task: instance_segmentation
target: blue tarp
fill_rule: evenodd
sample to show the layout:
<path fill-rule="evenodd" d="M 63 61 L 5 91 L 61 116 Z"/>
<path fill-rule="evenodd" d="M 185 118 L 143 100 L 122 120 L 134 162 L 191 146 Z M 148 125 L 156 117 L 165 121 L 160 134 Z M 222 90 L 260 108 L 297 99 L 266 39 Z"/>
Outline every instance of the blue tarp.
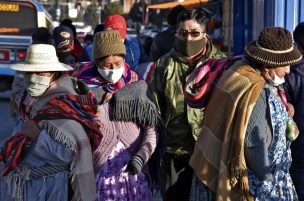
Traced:
<path fill-rule="evenodd" d="M 266 27 L 275 26 L 283 27 L 287 29 L 292 32 L 298 23 L 304 21 L 304 0 L 241 0 L 233 0 L 233 42 L 233 52 L 235 55 L 242 54 L 244 49 L 245 45 L 252 41 L 257 39 L 257 37 L 262 29 Z"/>
<path fill-rule="evenodd" d="M 15 70 L 10 69 L 6 68 L 0 68 L 0 75 L 4 75 L 13 76 L 15 75 Z"/>

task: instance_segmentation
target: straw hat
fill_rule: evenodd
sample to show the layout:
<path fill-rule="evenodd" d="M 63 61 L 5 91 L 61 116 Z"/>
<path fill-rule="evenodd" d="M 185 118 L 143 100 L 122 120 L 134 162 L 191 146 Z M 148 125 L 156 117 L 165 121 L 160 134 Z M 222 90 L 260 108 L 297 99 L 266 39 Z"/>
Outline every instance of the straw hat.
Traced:
<path fill-rule="evenodd" d="M 25 62 L 23 63 L 17 64 L 13 64 L 10 68 L 17 71 L 34 72 L 39 72 L 58 71 L 69 71 L 74 69 L 68 65 L 59 62 L 54 46 L 45 44 L 35 44 L 28 47 Z"/>
<path fill-rule="evenodd" d="M 302 58 L 301 52 L 297 48 L 293 46 L 293 38 L 291 33 L 287 30 L 283 28 L 279 27 L 270 27 L 262 30 L 258 38 L 258 40 L 251 43 L 245 47 L 245 56 L 249 59 L 261 64 L 271 67 L 281 67 L 296 64 L 300 62 Z"/>

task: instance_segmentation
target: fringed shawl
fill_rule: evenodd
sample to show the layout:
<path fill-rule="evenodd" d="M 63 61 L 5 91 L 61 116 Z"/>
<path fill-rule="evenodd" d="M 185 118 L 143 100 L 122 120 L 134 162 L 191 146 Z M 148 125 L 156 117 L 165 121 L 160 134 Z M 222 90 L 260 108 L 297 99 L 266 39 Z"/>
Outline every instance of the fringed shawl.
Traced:
<path fill-rule="evenodd" d="M 150 93 L 149 95 L 147 84 L 143 81 L 139 81 L 140 79 L 136 72 L 132 71 L 125 62 L 125 70 L 121 79 L 116 84 L 111 84 L 101 77 L 94 63 L 83 63 L 75 67 L 72 76 L 84 81 L 94 92 L 101 104 L 112 100 L 111 104 L 114 104 L 114 112 L 111 117 L 114 121 L 123 121 L 132 122 L 142 127 L 146 126 L 154 128 L 157 128 L 158 136 L 158 143 L 155 151 L 149 161 L 149 167 L 152 180 L 152 184 L 155 188 L 164 189 L 162 181 L 164 181 L 161 169 L 160 168 L 165 150 L 166 138 L 166 130 L 162 121 L 153 102 Z M 98 149 L 94 154 L 94 158 L 98 158 L 100 154 Z M 99 160 L 93 162 L 96 168 L 100 165 Z"/>
<path fill-rule="evenodd" d="M 35 102 L 35 106 L 42 105 L 37 111 L 33 110 L 31 104 L 26 106 L 24 104 L 20 104 L 19 109 L 19 113 L 21 117 L 30 119 L 36 121 L 40 128 L 46 129 L 49 134 L 56 140 L 64 145 L 74 152 L 75 157 L 71 165 L 72 186 L 74 191 L 74 199 L 78 201 L 92 201 L 96 199 L 96 190 L 95 186 L 92 159 L 92 149 L 94 149 L 98 146 L 102 136 L 100 132 L 101 123 L 96 123 L 97 108 L 98 104 L 92 92 L 90 91 L 84 91 L 84 95 L 75 95 L 75 91 L 65 90 L 65 94 L 57 95 L 56 90 L 48 90 L 45 94 L 43 98 L 39 99 Z M 1 174 L 6 175 L 17 167 L 22 156 L 26 155 L 26 143 L 30 144 L 30 140 L 23 136 L 21 132 L 18 132 L 11 137 L 6 143 L 5 149 L 0 155 L 0 159 L 6 162 L 6 166 Z M 82 125 L 87 130 L 87 136 L 83 131 L 70 126 L 68 130 L 69 125 L 67 119 L 74 120 Z M 72 83 L 68 77 L 63 77 L 58 80 L 59 86 L 72 85 Z M 93 144 L 91 149 L 90 141 Z M 81 83 L 80 86 L 85 87 Z M 28 116 L 24 116 L 27 112 Z M 60 125 L 56 123 L 61 122 Z"/>
<path fill-rule="evenodd" d="M 152 99 L 151 93 L 149 93 L 147 84 L 143 81 L 137 81 L 126 86 L 120 90 L 115 93 L 111 102 L 115 105 L 113 111 L 113 120 L 118 121 L 126 121 L 133 122 L 139 125 L 143 126 L 147 126 L 153 128 L 155 128 L 158 122 L 158 114 L 156 106 L 153 102 Z"/>
<path fill-rule="evenodd" d="M 128 84 L 124 87 L 116 92 L 113 97 L 109 103 L 112 106 L 113 110 L 110 115 L 110 119 L 113 121 L 120 121 L 131 122 L 137 125 L 142 128 L 148 127 L 156 129 L 157 135 L 157 144 L 156 148 L 148 162 L 149 170 L 152 186 L 156 189 L 161 190 L 163 194 L 164 186 L 164 176 L 161 171 L 162 161 L 165 152 L 166 136 L 166 130 L 162 121 L 158 113 L 158 111 L 152 99 L 152 96 L 145 81 L 139 81 Z M 96 157 L 98 160 L 99 156 L 94 153 L 94 158 Z M 113 139 L 112 137 L 106 135 L 105 139 L 108 138 Z M 94 160 L 95 166 L 99 166 Z"/>
<path fill-rule="evenodd" d="M 139 76 L 125 63 L 123 76 L 121 78 L 116 84 L 110 83 L 101 76 L 98 71 L 95 62 L 91 63 L 87 62 L 88 63 L 81 63 L 76 65 L 71 73 L 71 76 L 79 79 L 85 82 L 90 88 L 102 88 L 104 93 L 99 95 L 102 95 L 101 99 L 101 103 L 103 103 L 108 102 L 111 98 L 113 94 L 126 85 L 139 80 Z M 97 92 L 101 92 L 99 89 Z"/>
<path fill-rule="evenodd" d="M 262 90 L 264 83 L 264 78 L 257 73 L 253 68 L 237 61 L 234 65 L 224 72 L 213 91 L 207 106 L 201 133 L 195 146 L 194 152 L 190 160 L 190 165 L 194 170 L 197 177 L 213 191 L 216 192 L 216 200 L 220 201 L 253 200 L 249 192 L 247 173 L 247 168 L 244 153 L 244 139 L 249 119 L 253 108 Z"/>
<path fill-rule="evenodd" d="M 148 89 L 148 87 L 145 81 L 138 81 L 128 85 L 114 95 L 113 102 L 115 105 L 113 111 L 113 121 L 126 121 L 135 123 L 142 127 L 146 127 L 155 128 L 158 135 L 158 141 L 157 146 L 149 161 L 149 170 L 152 182 L 153 187 L 162 191 L 164 190 L 164 176 L 161 171 L 162 161 L 165 152 L 166 140 L 166 130 L 164 124 L 152 99 L 152 95 Z"/>

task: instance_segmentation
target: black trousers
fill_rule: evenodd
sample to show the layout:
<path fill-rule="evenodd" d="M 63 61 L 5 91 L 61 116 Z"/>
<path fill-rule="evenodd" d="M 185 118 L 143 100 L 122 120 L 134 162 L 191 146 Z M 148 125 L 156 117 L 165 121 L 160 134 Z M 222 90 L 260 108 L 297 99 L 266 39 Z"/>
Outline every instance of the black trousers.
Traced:
<path fill-rule="evenodd" d="M 304 201 L 304 160 L 293 160 L 290 170 L 290 174 L 294 184 L 298 197 L 299 201 Z"/>
<path fill-rule="evenodd" d="M 189 165 L 190 156 L 178 156 L 174 155 L 166 154 L 165 159 L 166 184 L 165 201 L 188 201 L 189 199 L 191 188 L 193 172 L 192 168 Z"/>

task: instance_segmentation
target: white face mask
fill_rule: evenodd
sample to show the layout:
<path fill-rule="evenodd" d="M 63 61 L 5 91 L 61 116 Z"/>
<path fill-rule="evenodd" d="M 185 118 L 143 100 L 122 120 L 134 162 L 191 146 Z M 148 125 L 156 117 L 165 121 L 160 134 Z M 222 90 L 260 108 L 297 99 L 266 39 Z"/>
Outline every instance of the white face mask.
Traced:
<path fill-rule="evenodd" d="M 116 83 L 122 76 L 124 72 L 124 66 L 123 64 L 120 68 L 107 70 L 103 70 L 99 68 L 98 67 L 98 71 L 102 77 L 111 83 Z"/>
<path fill-rule="evenodd" d="M 283 77 L 284 78 L 280 78 L 279 75 L 278 77 L 274 71 L 275 76 L 273 80 L 269 75 L 269 83 L 273 86 L 278 86 L 284 83 L 285 82 L 285 78 Z"/>
<path fill-rule="evenodd" d="M 33 74 L 24 74 L 25 87 L 27 91 L 30 95 L 34 97 L 42 95 L 49 87 L 50 85 L 51 77 L 39 76 L 41 75 Z"/>

